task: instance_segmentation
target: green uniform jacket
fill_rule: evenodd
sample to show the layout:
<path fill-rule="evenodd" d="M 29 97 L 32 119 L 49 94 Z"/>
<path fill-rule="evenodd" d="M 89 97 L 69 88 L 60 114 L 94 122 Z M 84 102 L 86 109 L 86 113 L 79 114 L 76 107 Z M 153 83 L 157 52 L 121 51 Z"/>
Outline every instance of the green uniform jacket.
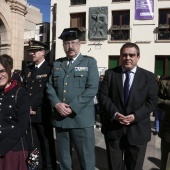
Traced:
<path fill-rule="evenodd" d="M 84 56 L 80 54 L 67 71 L 67 57 L 58 59 L 59 60 L 54 61 L 52 71 L 47 84 L 47 95 L 50 101 L 52 108 L 59 102 L 63 102 L 69 104 L 73 112 L 70 116 L 66 117 L 62 117 L 54 108 L 52 119 L 52 124 L 57 127 L 64 128 L 80 128 L 89 127 L 93 126 L 95 122 L 94 107 L 94 103 L 93 99 L 96 94 L 98 90 L 99 79 L 98 70 L 96 62 L 94 58 L 88 56 Z"/>

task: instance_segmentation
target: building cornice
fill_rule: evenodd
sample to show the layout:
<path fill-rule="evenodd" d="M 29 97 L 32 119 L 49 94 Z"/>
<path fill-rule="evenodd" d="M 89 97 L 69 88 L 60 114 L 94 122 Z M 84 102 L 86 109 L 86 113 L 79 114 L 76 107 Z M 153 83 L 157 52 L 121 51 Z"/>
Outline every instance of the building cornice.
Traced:
<path fill-rule="evenodd" d="M 26 5 L 26 4 L 19 2 L 16 0 L 7 0 L 7 2 L 8 2 L 12 13 L 17 13 L 24 16 L 27 14 Z"/>

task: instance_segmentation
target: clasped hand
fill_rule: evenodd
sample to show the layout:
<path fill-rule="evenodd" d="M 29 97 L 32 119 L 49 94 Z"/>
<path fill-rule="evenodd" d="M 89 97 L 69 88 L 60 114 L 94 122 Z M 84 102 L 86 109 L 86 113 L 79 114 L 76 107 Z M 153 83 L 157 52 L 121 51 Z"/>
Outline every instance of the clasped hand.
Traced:
<path fill-rule="evenodd" d="M 32 110 L 32 107 L 30 107 L 30 115 L 35 115 L 36 113 L 36 112 Z"/>
<path fill-rule="evenodd" d="M 126 116 L 120 113 L 117 113 L 115 117 L 115 121 L 116 119 L 120 124 L 127 125 L 128 125 L 135 120 L 135 118 L 133 114 L 128 115 Z"/>
<path fill-rule="evenodd" d="M 61 114 L 59 115 L 66 117 L 72 113 L 72 110 L 68 104 L 60 102 L 61 103 L 57 103 L 55 106 L 55 109 Z"/>

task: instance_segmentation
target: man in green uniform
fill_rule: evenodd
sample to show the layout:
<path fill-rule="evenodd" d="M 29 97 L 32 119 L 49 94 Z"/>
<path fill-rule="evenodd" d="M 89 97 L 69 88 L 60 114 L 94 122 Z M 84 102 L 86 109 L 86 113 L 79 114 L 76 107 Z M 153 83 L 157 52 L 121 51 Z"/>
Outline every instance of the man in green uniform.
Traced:
<path fill-rule="evenodd" d="M 80 43 L 81 31 L 77 28 L 65 28 L 59 38 L 63 40 L 63 47 L 66 54 L 66 57 L 58 59 L 54 61 L 52 71 L 47 84 L 47 95 L 49 99 L 54 112 L 53 113 L 53 117 L 52 123 L 56 130 L 58 160 L 60 164 L 60 170 L 72 170 L 72 163 L 70 150 L 70 140 L 73 142 L 77 152 L 80 163 L 81 169 L 86 170 L 95 170 L 95 149 L 94 126 L 95 122 L 94 105 L 93 99 L 97 92 L 98 88 L 99 77 L 98 72 L 96 61 L 94 58 L 87 56 L 82 55 L 80 52 Z"/>

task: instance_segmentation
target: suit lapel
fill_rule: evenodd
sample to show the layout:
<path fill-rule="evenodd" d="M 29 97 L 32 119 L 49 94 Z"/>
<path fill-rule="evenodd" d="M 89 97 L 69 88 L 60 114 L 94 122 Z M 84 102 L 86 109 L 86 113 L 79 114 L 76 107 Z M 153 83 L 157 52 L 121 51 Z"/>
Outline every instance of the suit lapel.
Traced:
<path fill-rule="evenodd" d="M 38 70 L 35 70 L 35 63 L 31 68 L 31 77 L 34 79 L 36 77 Z"/>
<path fill-rule="evenodd" d="M 123 88 L 122 75 L 122 67 L 119 67 L 119 69 L 116 75 L 116 79 L 118 90 L 122 101 L 124 104 L 124 99 Z"/>

